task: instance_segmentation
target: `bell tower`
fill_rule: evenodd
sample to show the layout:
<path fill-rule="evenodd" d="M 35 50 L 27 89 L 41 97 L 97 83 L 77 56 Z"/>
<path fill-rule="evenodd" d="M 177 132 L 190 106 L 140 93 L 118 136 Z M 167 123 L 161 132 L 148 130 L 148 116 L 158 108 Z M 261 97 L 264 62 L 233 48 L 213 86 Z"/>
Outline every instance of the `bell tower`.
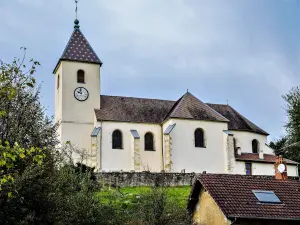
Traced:
<path fill-rule="evenodd" d="M 100 108 L 100 68 L 102 63 L 81 31 L 77 18 L 74 22 L 74 30 L 64 51 L 53 72 L 55 76 L 55 122 L 60 123 L 58 131 L 60 143 L 61 145 L 69 141 L 75 146 L 90 151 L 91 145 L 90 135 L 94 127 L 94 108 Z"/>

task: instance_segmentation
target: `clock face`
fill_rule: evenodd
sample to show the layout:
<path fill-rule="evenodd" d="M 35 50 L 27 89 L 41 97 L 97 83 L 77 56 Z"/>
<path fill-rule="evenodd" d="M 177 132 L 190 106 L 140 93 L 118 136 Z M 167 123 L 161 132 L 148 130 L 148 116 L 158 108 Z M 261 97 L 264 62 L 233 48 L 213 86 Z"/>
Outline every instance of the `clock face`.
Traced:
<path fill-rule="evenodd" d="M 79 101 L 84 101 L 88 98 L 89 94 L 87 90 L 88 89 L 86 89 L 83 87 L 79 87 L 75 89 L 74 94 L 75 98 Z"/>

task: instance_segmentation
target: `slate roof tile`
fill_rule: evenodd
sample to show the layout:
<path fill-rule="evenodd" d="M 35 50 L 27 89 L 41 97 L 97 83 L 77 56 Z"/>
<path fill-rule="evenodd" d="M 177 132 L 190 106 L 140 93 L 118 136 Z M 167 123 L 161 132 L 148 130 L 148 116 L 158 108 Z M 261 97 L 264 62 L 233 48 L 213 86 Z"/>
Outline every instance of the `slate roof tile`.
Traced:
<path fill-rule="evenodd" d="M 207 120 L 228 122 L 229 130 L 235 130 L 248 131 L 267 135 L 267 133 L 247 119 L 238 113 L 231 107 L 226 105 L 208 104 L 202 102 L 197 98 L 188 92 L 177 101 L 165 100 L 116 96 L 111 96 L 101 95 L 101 109 L 95 109 L 96 117 L 98 121 L 112 121 L 127 122 L 150 123 L 157 123 L 159 124 L 169 118 L 179 118 L 201 120 Z M 246 125 L 251 123 L 251 126 Z"/>
<path fill-rule="evenodd" d="M 224 122 L 228 122 L 228 119 L 227 119 L 223 116 L 201 101 L 193 95 L 188 92 L 176 102 L 173 108 L 170 112 L 168 116 L 168 118 L 180 118 L 187 119 L 202 120 L 217 121 Z"/>
<path fill-rule="evenodd" d="M 127 122 L 150 123 L 161 123 L 169 111 L 172 106 L 175 105 L 173 101 L 139 98 L 124 97 L 118 96 L 109 96 L 101 95 L 101 109 L 95 109 L 95 113 L 98 121 L 112 121 Z"/>
<path fill-rule="evenodd" d="M 221 114 L 229 120 L 230 122 L 228 125 L 228 129 L 231 130 L 240 130 L 253 132 L 262 134 L 266 135 L 270 135 L 267 132 L 260 128 L 252 122 L 239 113 L 230 106 L 228 105 L 219 104 L 215 104 L 207 103 L 209 106 Z"/>
<path fill-rule="evenodd" d="M 54 70 L 54 74 L 61 60 L 72 61 L 100 64 L 100 66 L 103 65 L 101 61 L 79 28 L 75 28 L 64 51 L 61 57 Z"/>

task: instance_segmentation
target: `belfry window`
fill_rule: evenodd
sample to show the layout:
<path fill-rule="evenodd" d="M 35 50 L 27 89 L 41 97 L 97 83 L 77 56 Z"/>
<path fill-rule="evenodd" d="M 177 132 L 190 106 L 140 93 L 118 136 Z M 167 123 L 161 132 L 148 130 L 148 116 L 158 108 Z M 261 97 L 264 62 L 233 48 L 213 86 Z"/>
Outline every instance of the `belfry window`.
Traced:
<path fill-rule="evenodd" d="M 122 137 L 122 132 L 119 130 L 115 130 L 112 134 L 112 148 L 115 149 L 121 149 L 123 148 Z"/>
<path fill-rule="evenodd" d="M 205 147 L 204 134 L 204 133 L 203 129 L 199 128 L 197 128 L 194 133 L 195 145 L 195 147 Z"/>
<path fill-rule="evenodd" d="M 82 70 L 78 70 L 77 75 L 77 83 L 85 83 L 85 72 Z"/>
<path fill-rule="evenodd" d="M 259 143 L 255 138 L 252 142 L 252 152 L 254 153 L 258 153 L 259 151 Z"/>
<path fill-rule="evenodd" d="M 154 141 L 153 134 L 149 132 L 145 134 L 145 141 L 144 139 L 145 143 L 145 151 L 154 151 Z"/>

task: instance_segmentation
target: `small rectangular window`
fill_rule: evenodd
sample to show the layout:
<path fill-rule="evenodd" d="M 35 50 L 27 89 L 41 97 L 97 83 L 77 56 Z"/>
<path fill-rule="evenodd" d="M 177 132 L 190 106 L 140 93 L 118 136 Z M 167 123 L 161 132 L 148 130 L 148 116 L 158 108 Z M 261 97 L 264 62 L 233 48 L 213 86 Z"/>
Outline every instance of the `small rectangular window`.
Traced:
<path fill-rule="evenodd" d="M 246 175 L 252 175 L 252 164 L 250 163 L 245 163 Z"/>
<path fill-rule="evenodd" d="M 60 81 L 60 76 L 58 74 L 57 79 L 57 89 L 59 89 Z"/>

